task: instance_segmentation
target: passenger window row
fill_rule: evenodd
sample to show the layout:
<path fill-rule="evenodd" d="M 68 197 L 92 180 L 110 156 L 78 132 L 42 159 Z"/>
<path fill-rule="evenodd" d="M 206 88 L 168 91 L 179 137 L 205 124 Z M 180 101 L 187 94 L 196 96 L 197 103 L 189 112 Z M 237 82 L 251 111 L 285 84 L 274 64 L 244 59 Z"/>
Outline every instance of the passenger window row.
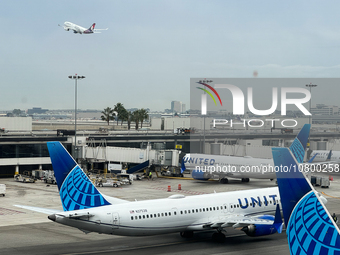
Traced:
<path fill-rule="evenodd" d="M 204 208 L 196 209 L 181 210 L 180 213 L 181 215 L 186 214 L 197 213 L 202 212 L 215 211 L 220 210 L 227 209 L 227 207 L 225 204 L 224 206 L 208 207 Z M 148 214 L 136 216 L 131 216 L 131 220 L 145 219 L 161 217 L 165 217 L 170 216 L 172 215 L 171 212 L 167 212 L 163 213 L 153 214 Z M 241 206 L 238 204 L 233 204 L 235 205 L 230 205 L 230 208 L 238 208 Z M 280 200 L 276 200 L 276 203 L 279 203 Z M 176 211 L 174 211 L 173 214 L 174 215 L 176 215 Z M 272 200 L 270 200 L 269 203 L 272 204 Z M 251 206 L 254 204 L 252 203 L 248 204 Z M 259 205 L 261 205 L 262 202 L 261 201 Z M 265 202 L 264 202 L 265 204 L 267 203 Z"/>
<path fill-rule="evenodd" d="M 148 214 L 136 216 L 131 216 L 131 220 L 146 219 L 152 218 L 163 217 L 171 216 L 172 215 L 171 212 L 167 212 L 163 213 L 153 214 Z M 176 215 L 176 212 L 173 212 L 174 215 Z"/>
<path fill-rule="evenodd" d="M 210 211 L 223 210 L 223 207 L 223 206 L 218 206 L 214 207 L 209 207 L 197 209 L 187 210 L 182 210 L 181 209 L 180 214 L 188 214 L 193 213 L 206 212 Z M 226 209 L 226 206 L 224 206 L 225 209 Z"/>

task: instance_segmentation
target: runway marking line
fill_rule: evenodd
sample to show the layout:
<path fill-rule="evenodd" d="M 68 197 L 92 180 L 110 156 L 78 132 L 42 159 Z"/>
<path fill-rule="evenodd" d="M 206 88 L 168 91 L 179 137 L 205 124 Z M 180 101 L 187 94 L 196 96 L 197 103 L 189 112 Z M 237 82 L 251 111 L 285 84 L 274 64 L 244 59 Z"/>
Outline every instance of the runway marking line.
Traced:
<path fill-rule="evenodd" d="M 338 199 L 340 199 L 340 197 L 336 197 L 329 195 L 325 194 L 327 193 L 321 192 L 323 195 L 333 198 Z"/>

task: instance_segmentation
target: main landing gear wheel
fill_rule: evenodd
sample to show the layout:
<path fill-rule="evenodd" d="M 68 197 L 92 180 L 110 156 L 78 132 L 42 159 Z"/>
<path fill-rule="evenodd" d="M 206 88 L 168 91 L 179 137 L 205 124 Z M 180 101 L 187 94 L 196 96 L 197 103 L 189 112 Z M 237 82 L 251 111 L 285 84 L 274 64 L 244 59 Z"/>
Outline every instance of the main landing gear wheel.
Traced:
<path fill-rule="evenodd" d="M 212 236 L 212 239 L 217 242 L 222 243 L 225 241 L 225 235 L 222 233 L 220 232 L 216 232 L 218 233 L 214 233 Z"/>
<path fill-rule="evenodd" d="M 222 178 L 221 180 L 220 178 L 220 183 L 225 184 L 229 183 L 228 182 L 228 179 L 226 178 Z"/>
<path fill-rule="evenodd" d="M 193 236 L 193 231 L 183 231 L 185 232 L 180 232 L 180 236 L 184 238 L 192 238 Z"/>
<path fill-rule="evenodd" d="M 249 178 L 242 178 L 242 180 L 240 181 L 245 182 L 249 182 Z"/>

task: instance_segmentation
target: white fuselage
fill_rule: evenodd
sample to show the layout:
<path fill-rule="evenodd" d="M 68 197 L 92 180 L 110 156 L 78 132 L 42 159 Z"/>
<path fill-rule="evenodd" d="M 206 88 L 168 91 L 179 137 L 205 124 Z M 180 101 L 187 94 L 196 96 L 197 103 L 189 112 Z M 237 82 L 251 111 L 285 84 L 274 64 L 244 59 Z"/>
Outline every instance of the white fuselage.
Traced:
<path fill-rule="evenodd" d="M 319 162 L 326 162 L 330 152 L 329 150 L 313 150 L 313 151 L 310 156 L 311 159 L 317 152 L 317 154 L 312 163 Z M 328 160 L 330 161 L 338 163 L 340 163 L 340 151 L 332 151 L 331 158 Z"/>
<path fill-rule="evenodd" d="M 80 34 L 84 33 L 84 31 L 88 30 L 85 28 L 70 22 L 65 22 L 64 25 L 64 29 L 68 31 L 71 30 L 72 30 L 76 33 L 82 33 Z"/>
<path fill-rule="evenodd" d="M 164 199 L 140 201 L 111 205 L 73 211 L 68 211 L 56 214 L 56 222 L 81 229 L 85 231 L 117 235 L 134 236 L 152 235 L 176 232 L 189 231 L 197 231 L 211 229 L 211 223 L 220 220 L 226 221 L 227 217 L 232 217 L 236 215 L 253 216 L 266 214 L 271 215 L 275 214 L 276 204 L 280 202 L 279 193 L 278 188 L 269 188 L 217 193 L 185 197 L 181 195 L 174 195 Z M 89 214 L 78 219 L 70 218 L 70 215 L 80 214 Z"/>
<path fill-rule="evenodd" d="M 216 175 L 220 177 L 243 178 L 270 179 L 276 179 L 275 171 L 273 171 L 274 164 L 272 159 L 266 159 L 247 157 L 225 156 L 220 155 L 198 154 L 186 154 L 183 158 L 185 167 L 190 170 L 200 170 L 206 172 L 210 172 L 211 175 Z"/>

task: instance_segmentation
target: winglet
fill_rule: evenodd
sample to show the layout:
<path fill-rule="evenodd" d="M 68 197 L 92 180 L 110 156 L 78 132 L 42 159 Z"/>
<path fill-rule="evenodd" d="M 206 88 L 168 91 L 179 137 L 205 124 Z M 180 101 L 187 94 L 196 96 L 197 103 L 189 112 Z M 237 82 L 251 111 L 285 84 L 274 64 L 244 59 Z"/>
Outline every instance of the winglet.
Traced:
<path fill-rule="evenodd" d="M 283 223 L 281 215 L 280 208 L 279 204 L 277 204 L 276 209 L 274 221 L 273 225 L 278 233 L 282 233 Z"/>
<path fill-rule="evenodd" d="M 310 132 L 310 128 L 312 126 L 309 124 L 305 124 L 300 131 L 289 148 L 293 154 L 296 159 L 297 159 L 298 163 L 303 163 L 304 155 L 305 157 L 305 152 L 307 145 L 308 140 Z"/>
<path fill-rule="evenodd" d="M 184 159 L 182 159 L 181 164 L 181 175 L 186 169 L 184 162 Z"/>
<path fill-rule="evenodd" d="M 319 154 L 317 152 L 308 162 L 308 163 L 312 163 L 317 155 Z"/>

